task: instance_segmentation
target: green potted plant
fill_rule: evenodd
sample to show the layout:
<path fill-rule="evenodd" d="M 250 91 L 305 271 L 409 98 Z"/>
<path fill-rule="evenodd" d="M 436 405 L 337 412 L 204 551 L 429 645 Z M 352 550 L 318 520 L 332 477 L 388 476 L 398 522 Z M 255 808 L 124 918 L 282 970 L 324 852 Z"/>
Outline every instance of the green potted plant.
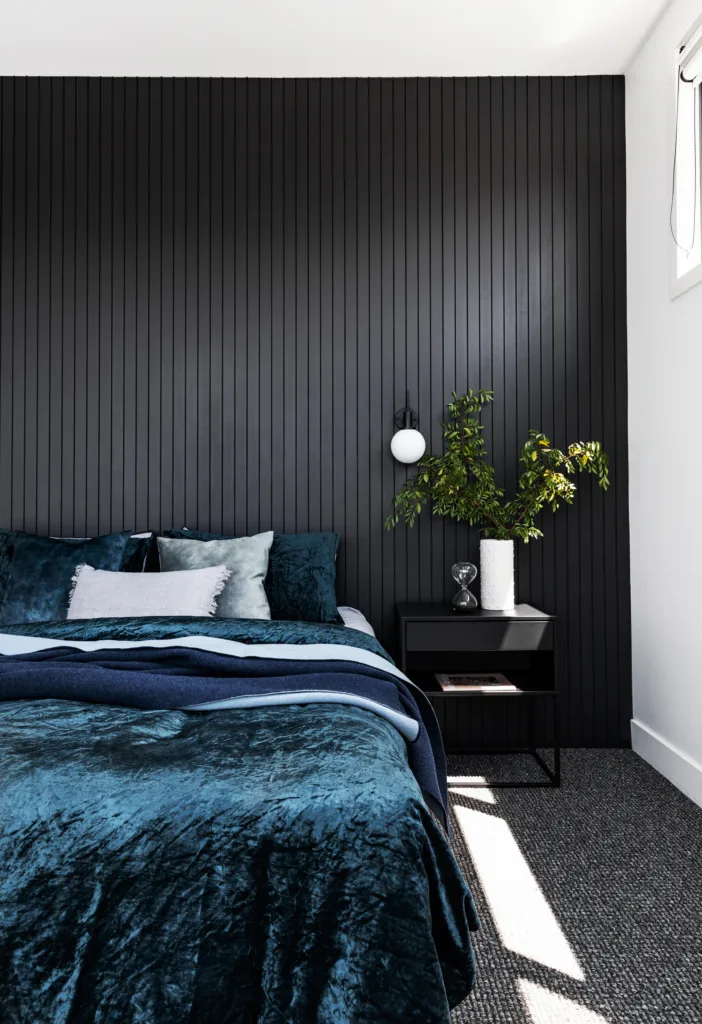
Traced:
<path fill-rule="evenodd" d="M 388 529 L 395 527 L 402 518 L 411 527 L 425 504 L 430 502 L 434 514 L 447 516 L 480 527 L 481 604 L 485 609 L 506 610 L 514 607 L 514 541 L 519 538 L 525 542 L 543 535 L 536 523 L 537 516 L 547 505 L 555 512 L 562 501 L 572 504 L 577 489 L 571 477 L 576 470 L 592 473 L 603 490 L 608 487 L 609 460 L 599 441 L 575 442 L 564 452 L 554 447 L 543 433 L 531 429 L 520 458 L 525 467 L 513 498 L 506 501 L 505 491 L 496 484 L 493 467 L 487 462 L 482 426 L 477 417 L 485 404 L 493 400 L 493 392 L 481 389 L 458 397 L 455 392 L 448 408 L 451 419 L 443 425 L 444 451 L 442 455 L 425 454 L 417 464 L 415 475 L 407 480 L 394 499 L 394 509 L 385 522 Z"/>

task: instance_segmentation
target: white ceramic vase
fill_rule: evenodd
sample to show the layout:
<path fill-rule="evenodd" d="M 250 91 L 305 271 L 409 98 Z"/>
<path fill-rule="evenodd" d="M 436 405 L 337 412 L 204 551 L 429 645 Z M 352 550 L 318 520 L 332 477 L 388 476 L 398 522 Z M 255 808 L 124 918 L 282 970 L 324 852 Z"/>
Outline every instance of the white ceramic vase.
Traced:
<path fill-rule="evenodd" d="M 481 607 L 486 610 L 509 610 L 514 608 L 514 542 L 509 540 L 480 539 L 480 581 Z"/>

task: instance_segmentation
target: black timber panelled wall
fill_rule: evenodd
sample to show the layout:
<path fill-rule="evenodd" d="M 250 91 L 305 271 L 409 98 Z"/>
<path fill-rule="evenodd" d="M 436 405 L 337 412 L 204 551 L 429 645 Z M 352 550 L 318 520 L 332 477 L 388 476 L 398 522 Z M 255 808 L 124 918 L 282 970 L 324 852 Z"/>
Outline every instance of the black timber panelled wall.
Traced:
<path fill-rule="evenodd" d="M 477 535 L 424 514 L 418 528 L 385 533 L 382 524 L 406 472 L 389 454 L 394 417 L 408 387 L 430 445 L 440 446 L 442 409 L 451 391 L 490 386 L 496 392 L 485 430 L 500 480 L 514 488 L 519 447 L 530 426 L 544 429 L 560 446 L 575 439 L 601 438 L 613 459 L 613 486 L 605 496 L 583 477 L 575 507 L 544 519 L 545 540 L 519 549 L 518 594 L 562 618 L 560 661 L 567 742 L 599 746 L 626 741 L 630 714 L 626 410 L 624 79 L 620 77 L 515 79 L 323 80 L 2 79 L 0 102 L 0 526 L 65 535 L 186 525 L 225 532 L 337 530 L 342 536 L 338 597 L 363 609 L 390 645 L 396 600 L 439 600 L 453 594 L 450 567 L 457 558 L 477 558 Z"/>

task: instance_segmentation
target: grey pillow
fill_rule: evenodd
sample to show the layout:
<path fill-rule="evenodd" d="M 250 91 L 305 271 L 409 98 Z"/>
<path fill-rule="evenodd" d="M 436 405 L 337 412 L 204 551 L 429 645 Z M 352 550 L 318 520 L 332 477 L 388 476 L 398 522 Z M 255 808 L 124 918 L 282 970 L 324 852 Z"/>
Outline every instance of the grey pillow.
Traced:
<path fill-rule="evenodd" d="M 269 554 L 274 535 L 273 530 L 250 537 L 206 541 L 158 537 L 158 543 L 161 571 L 189 570 L 222 565 L 232 572 L 217 602 L 216 617 L 266 619 L 271 619 L 270 609 L 264 586 L 264 581 L 268 568 Z"/>

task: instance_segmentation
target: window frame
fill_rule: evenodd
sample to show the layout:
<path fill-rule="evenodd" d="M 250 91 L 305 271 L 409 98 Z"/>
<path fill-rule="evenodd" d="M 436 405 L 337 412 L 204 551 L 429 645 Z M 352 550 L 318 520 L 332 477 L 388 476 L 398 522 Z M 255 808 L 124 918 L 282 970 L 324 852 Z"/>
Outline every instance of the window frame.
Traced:
<path fill-rule="evenodd" d="M 669 230 L 670 262 L 670 296 L 672 301 L 702 282 L 702 68 L 692 83 L 696 98 L 697 135 L 696 140 L 696 181 L 695 186 L 697 190 L 695 244 L 699 250 L 699 261 L 682 275 L 678 275 L 679 249 Z M 670 178 L 671 186 L 675 188 L 672 206 L 672 222 L 677 228 L 678 208 L 678 181 L 673 182 L 673 170 L 677 166 L 674 159 L 676 128 L 676 92 L 678 84 L 676 79 L 672 97 Z M 699 20 L 679 48 L 679 52 L 700 34 L 700 25 Z M 675 75 L 680 76 L 680 63 L 678 58 L 675 62 Z"/>

